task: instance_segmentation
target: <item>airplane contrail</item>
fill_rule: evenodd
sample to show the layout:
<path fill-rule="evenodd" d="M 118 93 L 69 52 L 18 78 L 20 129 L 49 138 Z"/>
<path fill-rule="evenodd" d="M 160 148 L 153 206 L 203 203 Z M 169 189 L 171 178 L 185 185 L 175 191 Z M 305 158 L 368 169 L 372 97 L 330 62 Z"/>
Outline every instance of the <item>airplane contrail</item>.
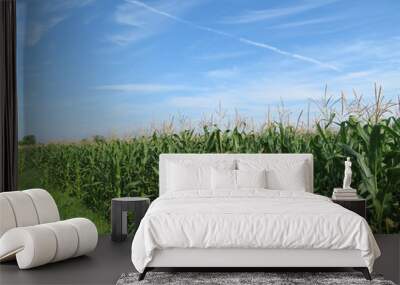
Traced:
<path fill-rule="evenodd" d="M 340 69 L 335 66 L 310 57 L 305 56 L 298 54 L 289 52 L 281 49 L 274 46 L 259 42 L 255 41 L 242 37 L 238 37 L 232 34 L 205 26 L 201 25 L 195 23 L 173 15 L 148 5 L 140 1 L 134 0 L 126 0 L 126 2 L 139 6 L 148 10 L 156 14 L 158 14 L 173 20 L 193 27 L 200 30 L 206 31 L 226 37 L 231 38 L 245 44 L 255 47 L 266 49 L 281 55 L 289 57 L 306 62 L 315 64 L 319 66 L 324 68 L 329 69 L 336 71 L 340 71 Z"/>

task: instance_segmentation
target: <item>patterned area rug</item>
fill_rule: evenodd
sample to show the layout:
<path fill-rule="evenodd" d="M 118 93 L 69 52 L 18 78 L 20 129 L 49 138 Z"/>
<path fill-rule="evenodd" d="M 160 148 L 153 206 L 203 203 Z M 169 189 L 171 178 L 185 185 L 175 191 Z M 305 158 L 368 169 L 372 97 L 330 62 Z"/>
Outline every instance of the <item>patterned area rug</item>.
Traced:
<path fill-rule="evenodd" d="M 250 284 L 282 284 L 286 285 L 299 284 L 325 284 L 332 285 L 363 284 L 396 285 L 391 281 L 385 280 L 380 276 L 372 275 L 373 281 L 366 280 L 361 273 L 357 272 L 278 272 L 148 272 L 144 280 L 138 282 L 138 273 L 133 273 L 123 274 L 117 282 L 117 285 L 132 285 L 141 284 L 139 285 L 154 284 L 160 285 L 167 284 L 178 285 L 191 284 L 211 284 L 215 285 Z"/>

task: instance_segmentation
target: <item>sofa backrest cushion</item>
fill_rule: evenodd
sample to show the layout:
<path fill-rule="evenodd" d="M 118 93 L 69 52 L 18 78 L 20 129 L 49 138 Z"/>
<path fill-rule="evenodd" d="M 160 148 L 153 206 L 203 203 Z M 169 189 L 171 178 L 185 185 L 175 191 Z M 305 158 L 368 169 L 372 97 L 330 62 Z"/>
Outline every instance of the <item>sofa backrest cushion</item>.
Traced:
<path fill-rule="evenodd" d="M 36 210 L 40 224 L 55 222 L 60 220 L 60 218 L 57 206 L 53 198 L 46 190 L 40 189 L 29 189 L 21 192 L 28 194 L 32 200 Z"/>
<path fill-rule="evenodd" d="M 50 194 L 46 190 L 40 189 L 29 189 L 31 190 L 4 192 L 0 193 L 0 237 L 11 228 L 18 227 L 30 226 L 45 223 L 54 222 L 60 220 L 58 209 L 54 200 Z"/>
<path fill-rule="evenodd" d="M 16 220 L 10 203 L 3 193 L 0 193 L 0 237 L 8 230 L 16 227 Z"/>

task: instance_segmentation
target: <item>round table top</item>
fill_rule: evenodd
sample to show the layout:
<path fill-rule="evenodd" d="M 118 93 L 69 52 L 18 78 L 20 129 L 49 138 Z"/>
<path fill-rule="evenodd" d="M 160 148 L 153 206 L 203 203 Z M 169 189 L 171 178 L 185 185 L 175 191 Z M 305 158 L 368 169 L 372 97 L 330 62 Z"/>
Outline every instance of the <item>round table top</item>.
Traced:
<path fill-rule="evenodd" d="M 144 201 L 148 201 L 151 199 L 144 197 L 120 197 L 118 198 L 113 198 L 112 201 L 123 202 L 137 202 Z"/>

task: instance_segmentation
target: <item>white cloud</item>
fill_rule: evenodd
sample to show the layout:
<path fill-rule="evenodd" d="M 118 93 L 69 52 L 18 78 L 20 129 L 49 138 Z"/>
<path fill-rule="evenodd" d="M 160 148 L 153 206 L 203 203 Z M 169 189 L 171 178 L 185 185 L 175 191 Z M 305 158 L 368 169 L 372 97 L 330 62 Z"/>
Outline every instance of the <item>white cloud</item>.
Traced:
<path fill-rule="evenodd" d="M 364 71 L 360 71 L 350 72 L 343 76 L 338 77 L 337 79 L 339 80 L 343 80 L 343 81 L 356 79 L 369 77 L 372 75 L 376 74 L 376 70 L 366 70 Z"/>
<path fill-rule="evenodd" d="M 117 6 L 114 16 L 114 19 L 116 23 L 123 25 L 131 26 L 136 27 L 142 27 L 146 25 L 149 25 L 148 17 L 148 12 L 144 10 L 138 9 L 136 8 L 138 7 L 133 6 L 128 3 L 124 3 L 124 4 Z"/>
<path fill-rule="evenodd" d="M 393 39 L 365 40 L 356 39 L 343 42 L 327 43 L 307 48 L 307 53 L 317 54 L 319 53 L 323 53 L 327 59 L 331 58 L 335 59 L 335 64 L 344 72 L 333 77 L 337 80 L 354 80 L 370 80 L 370 84 L 377 78 L 383 78 L 385 74 L 396 72 L 400 74 L 400 42 Z"/>
<path fill-rule="evenodd" d="M 340 49 L 331 51 L 336 54 L 345 60 L 353 61 L 365 61 L 367 58 L 369 63 L 376 62 L 390 64 L 394 64 L 398 65 L 400 58 L 400 41 L 393 39 L 389 39 L 385 40 L 356 40 L 338 45 Z"/>
<path fill-rule="evenodd" d="M 318 86 L 295 83 L 284 85 L 285 80 L 281 81 L 275 78 L 276 84 L 266 79 L 256 83 L 252 82 L 245 82 L 242 86 L 234 86 L 205 93 L 189 96 L 175 96 L 167 98 L 165 103 L 161 106 L 168 106 L 168 109 L 174 114 L 181 110 L 190 115 L 190 118 L 196 119 L 196 114 L 212 115 L 220 102 L 222 107 L 226 112 L 227 116 L 232 118 L 236 109 L 243 116 L 247 116 L 259 122 L 265 118 L 269 107 L 274 114 L 276 108 L 280 104 L 282 99 L 288 109 L 295 105 L 291 111 L 293 119 L 300 113 L 302 109 L 306 110 L 307 106 L 308 98 L 321 98 L 324 86 Z"/>
<path fill-rule="evenodd" d="M 140 93 L 158 93 L 184 91 L 188 91 L 199 90 L 195 88 L 183 85 L 176 85 L 156 84 L 118 84 L 114 85 L 105 85 L 94 87 L 98 90 L 115 91 L 119 92 Z"/>
<path fill-rule="evenodd" d="M 134 42 L 140 41 L 147 38 L 152 35 L 152 33 L 143 31 L 139 32 L 135 31 L 130 31 L 128 32 L 120 33 L 108 36 L 107 39 L 115 44 L 123 46 Z"/>
<path fill-rule="evenodd" d="M 321 24 L 326 23 L 332 22 L 337 20 L 337 18 L 332 17 L 329 17 L 325 18 L 321 18 L 311 19 L 300 21 L 295 21 L 281 24 L 272 26 L 268 28 L 275 29 L 294 28 L 301 27 L 309 25 Z"/>
<path fill-rule="evenodd" d="M 279 54 L 299 60 L 315 64 L 323 68 L 330 69 L 336 71 L 340 71 L 337 67 L 329 63 L 325 63 L 313 58 L 285 51 L 273 46 L 255 41 L 242 37 L 237 37 L 232 34 L 212 28 L 194 23 L 190 21 L 177 17 L 171 14 L 157 8 L 135 0 L 126 0 L 126 1 L 135 5 L 143 8 L 153 13 L 186 25 L 188 25 L 194 28 L 216 34 L 236 40 L 248 45 L 255 47 L 266 49 Z"/>
<path fill-rule="evenodd" d="M 62 11 L 70 9 L 79 8 L 87 6 L 95 2 L 97 0 L 53 0 L 51 1 L 46 1 L 45 10 L 47 12 L 55 12 Z"/>
<path fill-rule="evenodd" d="M 63 21 L 68 17 L 66 16 L 56 16 L 51 18 L 46 22 L 38 22 L 36 21 L 29 24 L 27 32 L 27 45 L 29 46 L 33 46 L 37 44 L 46 32 L 54 27 Z"/>
<path fill-rule="evenodd" d="M 336 71 L 340 71 L 341 70 L 334 65 L 320 61 L 316 59 L 298 54 L 285 51 L 273 46 L 267 44 L 254 41 L 244 38 L 239 38 L 239 42 L 240 41 L 249 45 L 269 50 L 282 55 L 297 59 L 303 61 L 315 64 L 321 67 L 329 69 Z"/>
<path fill-rule="evenodd" d="M 91 4 L 96 0 L 54 0 L 52 1 L 47 1 L 43 7 L 43 8 L 37 10 L 39 13 L 34 15 L 34 19 L 29 21 L 27 25 L 26 44 L 29 46 L 33 46 L 37 44 L 43 37 L 47 32 L 68 18 L 68 10 L 84 7 Z M 28 10 L 30 5 L 36 5 L 38 4 L 28 2 Z"/>
<path fill-rule="evenodd" d="M 324 82 L 316 84 L 312 77 L 312 71 L 303 70 L 297 71 L 283 71 L 278 74 L 271 73 L 255 78 L 241 78 L 241 80 L 233 81 L 228 85 L 222 83 L 212 88 L 206 92 L 200 92 L 185 96 L 179 96 L 167 97 L 167 105 L 171 107 L 171 110 L 182 108 L 187 108 L 188 113 L 200 109 L 206 113 L 211 113 L 217 106 L 218 102 L 222 103 L 223 107 L 231 111 L 237 108 L 246 112 L 246 115 L 258 115 L 263 114 L 268 105 L 275 106 L 282 98 L 286 103 L 295 102 L 306 102 L 308 98 L 318 98 L 323 94 Z"/>
<path fill-rule="evenodd" d="M 173 96 L 167 100 L 168 104 L 169 105 L 175 108 L 181 108 L 206 109 L 215 108 L 216 102 L 218 102 L 218 98 L 216 98 L 213 96 Z"/>
<path fill-rule="evenodd" d="M 205 74 L 207 77 L 217 79 L 224 79 L 231 78 L 238 75 L 239 73 L 239 72 L 238 68 L 234 67 L 235 68 L 218 69 L 207 71 Z"/>
<path fill-rule="evenodd" d="M 249 54 L 251 52 L 238 51 L 236 52 L 226 52 L 211 54 L 206 54 L 198 57 L 198 59 L 205 60 L 222 60 L 236 58 L 244 56 Z"/>
<path fill-rule="evenodd" d="M 285 17 L 295 15 L 301 13 L 324 6 L 331 3 L 336 1 L 315 1 L 313 2 L 305 2 L 299 5 L 282 8 L 267 9 L 261 10 L 257 10 L 247 11 L 240 15 L 232 17 L 228 17 L 223 20 L 222 23 L 229 24 L 244 24 L 257 22 L 281 17 Z"/>
<path fill-rule="evenodd" d="M 168 21 L 163 17 L 159 17 L 147 9 L 139 8 L 137 4 L 129 1 L 124 1 L 124 3 L 117 6 L 114 16 L 114 20 L 116 24 L 126 27 L 126 31 L 117 33 L 107 36 L 107 39 L 117 45 L 123 45 L 132 44 L 144 40 L 157 34 L 164 30 L 168 25 Z M 179 14 L 185 11 L 193 5 L 192 1 L 179 2 L 175 0 L 169 1 L 159 1 L 154 3 L 154 7 L 161 10 L 170 11 Z"/>
<path fill-rule="evenodd" d="M 393 60 L 400 59 L 396 54 L 397 44 L 390 41 L 380 42 L 365 42 L 361 44 L 359 40 L 355 40 L 344 43 L 328 43 L 310 48 L 306 53 L 313 54 L 323 54 L 331 58 L 340 59 L 340 66 L 344 72 L 336 73 L 324 73 L 314 66 L 291 60 L 270 59 L 263 61 L 251 62 L 237 67 L 237 80 L 232 80 L 227 83 L 222 80 L 203 82 L 209 88 L 191 87 L 186 86 L 191 93 L 175 91 L 164 95 L 161 100 L 151 104 L 152 112 L 160 114 L 167 109 L 169 114 L 175 114 L 182 112 L 194 120 L 200 119 L 201 114 L 212 114 L 220 101 L 231 116 L 236 108 L 242 115 L 251 117 L 260 122 L 264 119 L 269 105 L 273 113 L 282 98 L 286 108 L 292 112 L 291 119 L 295 121 L 301 109 L 307 110 L 308 97 L 318 101 L 324 93 L 325 84 L 328 84 L 328 93 L 338 97 L 342 90 L 350 96 L 353 88 L 360 94 L 364 94 L 367 100 L 373 97 L 373 83 L 383 84 L 387 98 L 393 98 L 394 94 L 399 94 L 398 83 L 400 76 L 400 69 L 394 69 Z M 229 69 L 222 69 L 210 70 L 210 75 L 224 75 L 224 71 L 229 74 Z M 371 67 L 372 60 L 382 60 L 384 63 Z"/>

